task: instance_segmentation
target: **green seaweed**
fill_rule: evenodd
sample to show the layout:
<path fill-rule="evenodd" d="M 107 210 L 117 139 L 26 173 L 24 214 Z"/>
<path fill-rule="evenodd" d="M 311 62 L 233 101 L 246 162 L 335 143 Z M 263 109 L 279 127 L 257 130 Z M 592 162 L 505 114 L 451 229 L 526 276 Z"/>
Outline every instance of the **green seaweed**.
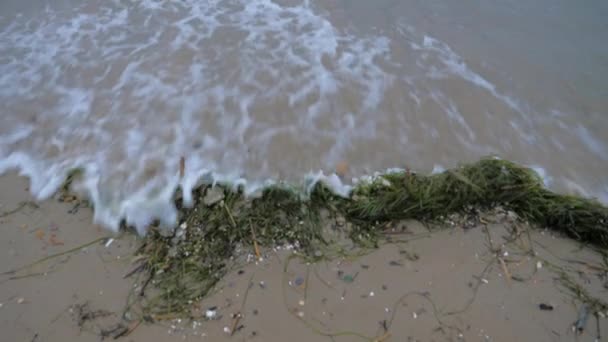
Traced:
<path fill-rule="evenodd" d="M 144 316 L 152 320 L 175 315 L 191 316 L 193 304 L 206 296 L 235 263 L 234 257 L 252 250 L 254 236 L 258 245 L 270 247 L 287 243 L 295 244 L 304 255 L 313 258 L 327 257 L 335 249 L 336 241 L 326 233 L 328 229 L 340 230 L 357 245 L 363 247 L 376 247 L 384 226 L 394 221 L 413 218 L 425 222 L 441 221 L 449 215 L 466 211 L 472 208 L 485 209 L 501 206 L 516 213 L 522 218 L 540 227 L 546 227 L 603 250 L 608 249 L 608 209 L 595 200 L 554 193 L 545 188 L 539 176 L 532 170 L 504 160 L 488 158 L 435 175 L 421 175 L 407 171 L 383 175 L 368 183 L 359 184 L 348 199 L 335 195 L 323 183 L 318 183 L 306 197 L 288 187 L 276 186 L 265 189 L 260 197 L 248 200 L 241 192 L 224 188 L 224 200 L 208 207 L 202 202 L 208 187 L 203 185 L 195 191 L 196 203 L 193 208 L 183 208 L 179 200 L 175 203 L 180 210 L 180 223 L 186 228 L 178 228 L 169 237 L 153 229 L 144 240 L 138 252 L 144 259 L 144 279 L 140 295 L 131 302 L 131 306 L 137 303 Z"/>

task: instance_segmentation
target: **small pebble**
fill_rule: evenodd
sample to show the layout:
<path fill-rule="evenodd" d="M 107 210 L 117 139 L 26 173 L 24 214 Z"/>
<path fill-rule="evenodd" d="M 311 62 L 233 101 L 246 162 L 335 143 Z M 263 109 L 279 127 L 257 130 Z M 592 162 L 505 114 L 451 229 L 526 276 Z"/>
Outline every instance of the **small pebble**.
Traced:
<path fill-rule="evenodd" d="M 417 319 L 418 316 L 416 312 L 413 312 L 412 315 L 414 319 Z"/>
<path fill-rule="evenodd" d="M 304 316 L 304 312 L 302 311 L 298 311 L 298 314 L 297 315 L 301 318 L 305 317 Z"/>
<path fill-rule="evenodd" d="M 536 265 L 537 270 L 538 269 L 540 269 L 544 266 L 543 265 L 541 261 L 538 261 Z"/>
<path fill-rule="evenodd" d="M 483 284 L 488 284 L 489 282 L 487 279 L 483 278 L 482 277 L 481 282 L 485 283 Z"/>
<path fill-rule="evenodd" d="M 375 294 L 372 290 L 369 294 L 370 297 L 374 297 L 375 295 Z"/>
<path fill-rule="evenodd" d="M 302 285 L 304 283 L 304 279 L 301 277 L 297 277 L 295 280 L 295 285 L 298 286 Z"/>
<path fill-rule="evenodd" d="M 17 304 L 23 304 L 25 301 L 26 300 L 22 297 L 21 297 L 17 299 Z"/>
<path fill-rule="evenodd" d="M 229 327 L 225 326 L 223 329 L 224 333 L 229 334 L 231 333 L 231 331 Z"/>
<path fill-rule="evenodd" d="M 301 300 L 297 303 L 301 306 L 304 306 L 305 305 L 305 301 L 303 300 Z"/>

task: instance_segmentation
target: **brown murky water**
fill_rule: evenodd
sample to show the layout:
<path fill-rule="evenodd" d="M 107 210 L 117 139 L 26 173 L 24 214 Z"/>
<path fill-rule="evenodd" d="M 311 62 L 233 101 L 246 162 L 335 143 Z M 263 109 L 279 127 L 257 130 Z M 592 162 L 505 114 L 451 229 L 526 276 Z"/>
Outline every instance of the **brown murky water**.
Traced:
<path fill-rule="evenodd" d="M 177 184 L 188 190 L 200 179 L 246 183 L 251 191 L 269 180 L 299 181 L 320 169 L 329 174 L 343 160 L 349 165 L 349 176 L 359 176 L 393 167 L 408 167 L 427 172 L 492 154 L 535 167 L 555 190 L 580 193 L 608 201 L 608 83 L 608 6 L 599 0 L 582 3 L 542 0 L 523 4 L 517 1 L 485 3 L 438 1 L 272 1 L 268 0 L 188 1 L 88 1 L 84 3 L 64 1 L 43 6 L 32 1 L 4 1 L 0 6 L 0 170 L 19 168 L 32 179 L 32 191 L 41 198 L 53 193 L 69 168 L 84 167 L 87 176 L 81 187 L 96 204 L 95 220 L 115 229 L 121 217 L 141 227 L 158 215 L 170 224 L 176 217 L 170 199 Z M 186 177 L 178 179 L 179 157 L 186 156 Z"/>

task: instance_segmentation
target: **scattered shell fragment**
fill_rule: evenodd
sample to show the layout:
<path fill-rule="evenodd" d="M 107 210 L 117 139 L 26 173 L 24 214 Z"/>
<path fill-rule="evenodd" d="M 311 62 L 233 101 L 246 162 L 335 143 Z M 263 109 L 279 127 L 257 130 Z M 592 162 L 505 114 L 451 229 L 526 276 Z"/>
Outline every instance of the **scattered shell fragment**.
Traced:
<path fill-rule="evenodd" d="M 217 310 L 213 309 L 207 309 L 205 313 L 205 317 L 210 320 L 215 318 L 217 315 Z"/>
<path fill-rule="evenodd" d="M 481 282 L 485 283 L 483 284 L 488 284 L 489 282 L 487 279 L 483 278 L 481 278 Z"/>
<path fill-rule="evenodd" d="M 537 261 L 536 266 L 537 269 L 541 269 L 543 266 L 542 262 L 541 261 Z"/>
<path fill-rule="evenodd" d="M 25 300 L 23 297 L 19 297 L 21 298 L 18 298 L 16 302 L 18 303 L 16 304 L 22 304 L 26 301 Z"/>
<path fill-rule="evenodd" d="M 305 301 L 303 300 L 301 300 L 297 303 L 301 306 L 304 306 L 305 305 Z"/>
<path fill-rule="evenodd" d="M 229 327 L 225 326 L 223 329 L 224 333 L 229 334 L 231 334 L 231 331 Z"/>

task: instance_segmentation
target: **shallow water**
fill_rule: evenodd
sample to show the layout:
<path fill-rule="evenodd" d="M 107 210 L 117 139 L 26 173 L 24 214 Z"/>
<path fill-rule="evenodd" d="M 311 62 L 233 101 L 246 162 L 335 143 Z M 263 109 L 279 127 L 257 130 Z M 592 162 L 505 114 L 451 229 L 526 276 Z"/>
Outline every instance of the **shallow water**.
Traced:
<path fill-rule="evenodd" d="M 608 202 L 608 20 L 608 5 L 601 1 L 576 2 L 540 0 L 524 3 L 512 0 L 487 3 L 440 1 L 330 1 L 272 0 L 176 1 L 59 1 L 41 7 L 40 2 L 11 0 L 0 3 L 0 172 L 16 167 L 32 179 L 31 191 L 41 199 L 53 194 L 70 168 L 83 167 L 87 176 L 79 187 L 95 202 L 95 221 L 116 229 L 122 217 L 142 228 L 155 216 L 170 224 L 176 219 L 170 199 L 177 184 L 189 190 L 199 179 L 246 183 L 250 191 L 269 180 L 299 181 L 320 170 L 330 175 L 338 163 L 348 163 L 350 178 L 393 167 L 407 167 L 425 172 L 492 154 L 537 168 L 556 191 L 580 193 Z M 186 157 L 185 177 L 179 181 L 179 157 Z"/>

